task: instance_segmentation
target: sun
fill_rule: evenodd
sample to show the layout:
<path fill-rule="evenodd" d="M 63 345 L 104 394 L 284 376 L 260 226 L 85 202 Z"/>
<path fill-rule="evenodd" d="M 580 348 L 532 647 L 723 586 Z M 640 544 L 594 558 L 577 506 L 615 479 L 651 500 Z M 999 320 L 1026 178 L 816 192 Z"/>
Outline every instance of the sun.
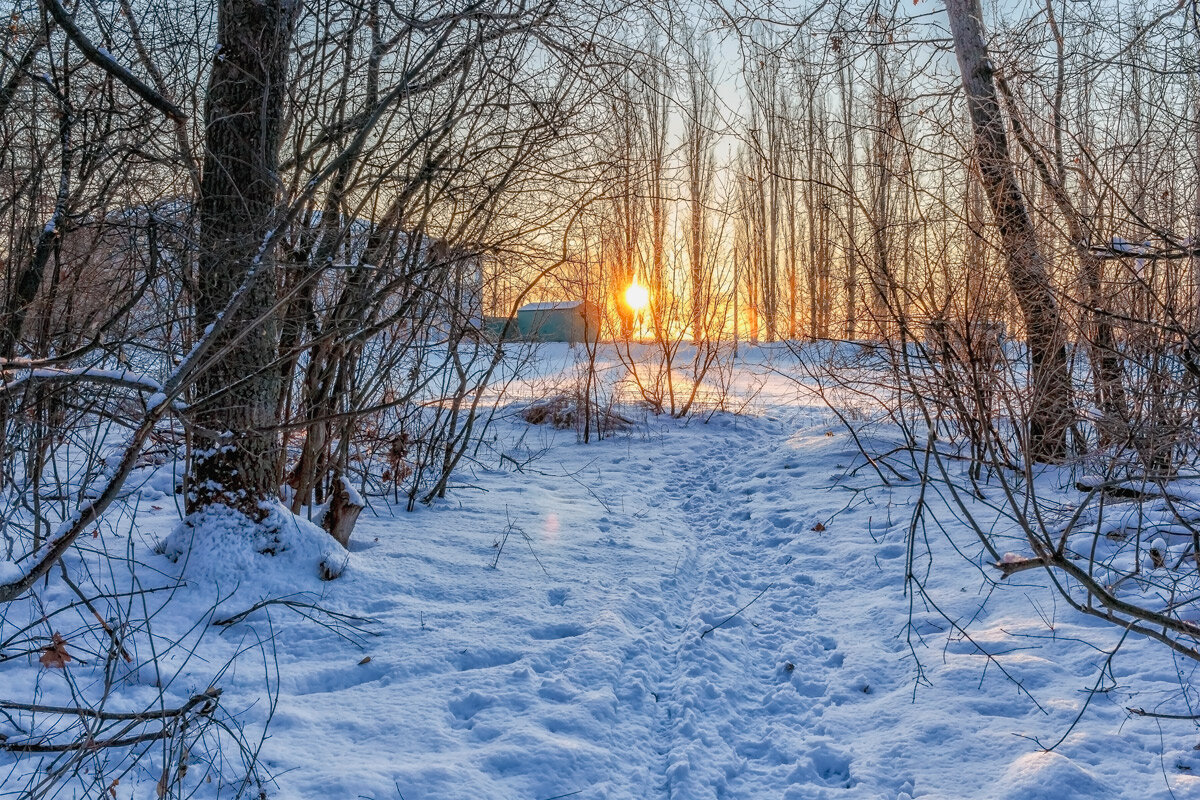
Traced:
<path fill-rule="evenodd" d="M 625 301 L 632 311 L 639 312 L 649 305 L 650 297 L 648 290 L 638 282 L 636 274 L 632 282 L 627 289 L 625 293 Z"/>

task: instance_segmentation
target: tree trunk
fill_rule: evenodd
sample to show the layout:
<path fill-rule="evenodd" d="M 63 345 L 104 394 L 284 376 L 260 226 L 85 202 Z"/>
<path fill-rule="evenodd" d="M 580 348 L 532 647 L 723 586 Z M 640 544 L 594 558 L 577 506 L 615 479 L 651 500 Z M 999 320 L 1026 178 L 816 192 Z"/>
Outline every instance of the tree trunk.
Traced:
<path fill-rule="evenodd" d="M 855 135 L 853 123 L 854 99 L 853 82 L 848 74 L 850 57 L 844 53 L 840 56 L 837 70 L 839 91 L 841 96 L 844 157 L 846 218 L 845 237 L 845 329 L 847 339 L 853 340 L 858 337 L 858 322 L 857 318 L 858 302 L 858 262 L 855 172 Z"/>
<path fill-rule="evenodd" d="M 192 468 L 188 505 L 190 513 L 218 503 L 235 509 L 258 521 L 266 514 L 262 504 L 274 497 L 278 488 L 276 414 L 281 380 L 274 366 L 279 348 L 276 313 L 275 247 L 270 242 L 279 185 L 277 174 L 293 10 L 290 0 L 222 0 L 219 7 L 217 42 L 206 99 L 206 151 L 199 206 L 200 246 L 195 325 L 202 331 L 215 321 L 238 291 L 247 293 L 226 333 L 214 348 L 219 354 L 197 379 L 196 429 L 210 440 L 199 442 Z"/>
<path fill-rule="evenodd" d="M 1073 421 L 1072 391 L 1063 326 L 1043 256 L 1036 240 L 1034 228 L 1009 155 L 1006 129 L 998 101 L 992 66 L 986 49 L 979 0 L 945 0 L 974 134 L 975 160 L 1000 233 L 1009 283 L 1023 315 L 1030 355 L 1031 394 L 1026 422 L 1027 456 L 1036 461 L 1059 461 L 1067 455 L 1067 432 Z"/>

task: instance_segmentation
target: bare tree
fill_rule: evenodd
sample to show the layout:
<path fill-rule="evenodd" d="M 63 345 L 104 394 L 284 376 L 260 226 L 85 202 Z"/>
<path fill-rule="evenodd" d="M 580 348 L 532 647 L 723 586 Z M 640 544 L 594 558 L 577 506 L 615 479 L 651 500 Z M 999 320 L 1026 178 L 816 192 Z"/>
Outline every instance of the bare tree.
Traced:
<path fill-rule="evenodd" d="M 1022 190 L 1018 184 L 1008 147 L 1007 134 L 984 37 L 981 6 L 977 0 L 949 0 L 946 5 L 974 134 L 974 156 L 1003 244 L 1010 286 L 1022 310 L 1029 348 L 1031 394 L 1026 413 L 1029 458 L 1040 461 L 1062 460 L 1068 453 L 1067 433 L 1073 421 L 1072 387 L 1067 358 L 1065 330 L 1045 263 Z"/>

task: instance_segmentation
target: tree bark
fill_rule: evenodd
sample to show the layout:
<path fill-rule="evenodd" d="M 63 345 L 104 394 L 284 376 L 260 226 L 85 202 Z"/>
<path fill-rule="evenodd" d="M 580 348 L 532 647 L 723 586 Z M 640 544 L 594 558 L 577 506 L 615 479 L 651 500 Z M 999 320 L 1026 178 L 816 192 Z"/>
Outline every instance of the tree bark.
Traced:
<path fill-rule="evenodd" d="M 215 347 L 220 353 L 197 379 L 196 428 L 215 438 L 197 443 L 188 496 L 189 513 L 220 503 L 258 520 L 265 516 L 264 502 L 274 498 L 278 487 L 277 435 L 274 430 L 281 379 L 274 365 L 279 347 L 276 313 L 275 249 L 271 240 L 279 184 L 277 173 L 294 6 L 289 0 L 221 0 L 219 11 L 217 42 L 206 99 L 206 148 L 199 206 L 199 253 L 195 325 L 201 332 L 214 322 L 237 292 L 247 292 L 227 333 Z"/>
<path fill-rule="evenodd" d="M 841 51 L 837 68 L 838 84 L 841 102 L 844 155 L 846 217 L 845 230 L 845 267 L 846 271 L 845 296 L 846 338 L 852 341 L 858 337 L 858 275 L 859 255 L 857 241 L 857 230 L 855 172 L 854 89 L 851 77 L 847 74 L 850 68 L 850 55 Z"/>
<path fill-rule="evenodd" d="M 1030 355 L 1030 401 L 1025 423 L 1027 437 L 1026 454 L 1033 461 L 1058 462 L 1067 456 L 1067 433 L 1073 421 L 1071 380 L 1067 358 L 1065 332 L 1042 253 L 1038 245 L 1033 224 L 1009 154 L 1006 128 L 999 104 L 993 72 L 986 47 L 979 0 L 946 0 L 946 6 L 973 130 L 976 166 L 989 199 L 1001 240 L 1009 283 L 1022 313 Z"/>

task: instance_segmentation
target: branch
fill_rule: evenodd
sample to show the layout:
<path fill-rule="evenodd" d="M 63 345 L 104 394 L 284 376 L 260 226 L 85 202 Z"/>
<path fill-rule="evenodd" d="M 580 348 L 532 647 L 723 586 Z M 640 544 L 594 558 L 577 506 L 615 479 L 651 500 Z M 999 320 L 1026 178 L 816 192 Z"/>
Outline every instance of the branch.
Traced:
<path fill-rule="evenodd" d="M 1047 564 L 1042 558 L 1023 558 L 1016 560 L 998 560 L 991 565 L 1001 571 L 1003 580 L 1014 574 L 1028 570 L 1047 566 Z"/>
<path fill-rule="evenodd" d="M 93 44 L 76 25 L 73 16 L 67 12 L 58 0 L 42 0 L 43 4 L 55 21 L 76 45 L 88 60 L 92 62 L 108 73 L 152 106 L 174 121 L 179 122 L 186 120 L 186 115 L 181 109 L 116 61 L 108 51 Z"/>
<path fill-rule="evenodd" d="M 123 713 L 119 712 L 106 712 L 84 707 L 70 707 L 50 706 L 0 701 L 0 709 L 40 713 L 78 716 L 107 721 L 147 721 L 172 718 L 185 714 L 197 706 L 211 701 L 215 703 L 222 693 L 222 689 L 211 687 L 205 691 L 190 698 L 186 704 L 177 708 L 152 711 Z M 201 713 L 210 713 L 212 708 L 202 709 Z"/>
<path fill-rule="evenodd" d="M 79 716 L 106 721 L 125 721 L 130 723 L 122 728 L 117 736 L 107 739 L 95 739 L 90 735 L 72 742 L 48 744 L 43 742 L 31 742 L 15 743 L 0 741 L 0 748 L 12 752 L 35 753 L 62 753 L 83 750 L 94 751 L 102 748 L 121 747 L 170 738 L 175 734 L 174 726 L 169 723 L 155 731 L 122 737 L 137 724 L 153 720 L 172 720 L 185 717 L 189 713 L 198 708 L 197 714 L 208 715 L 214 711 L 221 693 L 219 688 L 211 687 L 204 692 L 194 696 L 180 708 L 134 713 L 109 713 L 87 708 L 44 706 L 6 702 L 0 702 L 0 708 L 36 712 Z"/>
<path fill-rule="evenodd" d="M 1169 714 L 1147 711 L 1139 707 L 1126 707 L 1127 712 L 1137 716 L 1162 719 L 1181 720 L 1193 720 L 1200 719 L 1200 714 L 1179 715 L 1175 714 Z"/>
<path fill-rule="evenodd" d="M 700 637 L 702 639 L 708 634 L 721 627 L 742 613 L 765 594 L 770 589 L 775 585 L 772 582 L 751 600 L 728 617 L 715 625 L 709 627 L 703 631 Z"/>
<path fill-rule="evenodd" d="M 143 392 L 154 393 L 162 393 L 163 386 L 156 381 L 128 370 L 107 370 L 90 367 L 71 369 L 63 369 L 21 366 L 21 361 L 6 361 L 0 358 L 0 398 L 5 397 L 23 384 L 29 382 L 62 383 L 88 382 L 132 389 Z"/>

